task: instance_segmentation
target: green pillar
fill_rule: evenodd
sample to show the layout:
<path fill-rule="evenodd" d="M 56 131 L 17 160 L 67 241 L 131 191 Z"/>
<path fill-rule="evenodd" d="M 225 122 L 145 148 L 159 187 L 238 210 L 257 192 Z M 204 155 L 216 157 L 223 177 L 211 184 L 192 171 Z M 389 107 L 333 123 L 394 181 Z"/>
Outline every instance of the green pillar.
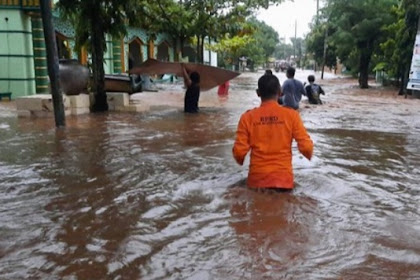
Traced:
<path fill-rule="evenodd" d="M 113 38 L 112 44 L 113 62 L 113 72 L 116 73 L 121 73 L 123 72 L 122 65 L 122 52 L 125 51 L 121 49 L 122 44 L 121 41 L 122 40 L 114 39 Z"/>
<path fill-rule="evenodd" d="M 44 93 L 49 91 L 49 82 L 47 64 L 46 53 L 46 49 L 43 28 L 42 22 L 42 18 L 38 16 L 34 15 L 31 17 L 32 29 L 33 50 L 34 56 L 35 75 L 36 87 L 36 93 Z"/>

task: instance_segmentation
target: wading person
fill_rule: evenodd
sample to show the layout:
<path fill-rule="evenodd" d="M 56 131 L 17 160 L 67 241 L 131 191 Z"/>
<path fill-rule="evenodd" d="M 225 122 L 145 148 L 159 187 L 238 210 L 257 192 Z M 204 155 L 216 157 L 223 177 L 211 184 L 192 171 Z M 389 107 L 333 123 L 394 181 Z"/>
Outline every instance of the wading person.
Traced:
<path fill-rule="evenodd" d="M 198 72 L 191 72 L 189 75 L 183 65 L 183 69 L 184 83 L 187 89 L 186 92 L 184 99 L 184 112 L 189 113 L 198 113 L 199 110 L 198 105 L 200 94 L 200 76 Z"/>
<path fill-rule="evenodd" d="M 228 96 L 230 84 L 229 81 L 224 82 L 223 84 L 219 85 L 218 90 L 218 96 L 220 97 L 224 97 Z"/>
<path fill-rule="evenodd" d="M 313 149 L 313 143 L 305 128 L 298 112 L 290 108 L 280 106 L 277 101 L 280 90 L 280 84 L 278 78 L 273 75 L 263 75 L 258 82 L 257 94 L 261 99 L 261 103 L 260 107 L 247 111 L 241 116 L 236 133 L 236 137 L 233 149 L 233 155 L 238 164 L 243 165 L 246 154 L 250 151 L 250 165 L 247 182 L 248 187 L 255 188 L 293 189 L 294 185 L 294 180 L 292 166 L 292 142 L 294 138 L 297 142 L 299 151 L 308 159 L 311 160 Z"/>
<path fill-rule="evenodd" d="M 302 99 L 302 95 L 305 95 L 305 90 L 302 83 L 294 78 L 295 74 L 295 68 L 291 67 L 290 66 L 287 70 L 286 75 L 288 79 L 283 83 L 282 88 L 282 95 L 278 100 L 279 103 L 284 106 L 290 107 L 296 110 L 299 108 L 299 103 Z"/>
<path fill-rule="evenodd" d="M 265 71 L 265 75 L 273 75 L 272 70 L 268 69 L 266 70 Z"/>
<path fill-rule="evenodd" d="M 321 86 L 315 83 L 315 76 L 313 75 L 309 75 L 307 79 L 308 79 L 309 85 L 308 84 L 305 88 L 306 95 L 310 104 L 322 104 L 320 97 L 321 94 L 325 95 L 325 93 Z"/>

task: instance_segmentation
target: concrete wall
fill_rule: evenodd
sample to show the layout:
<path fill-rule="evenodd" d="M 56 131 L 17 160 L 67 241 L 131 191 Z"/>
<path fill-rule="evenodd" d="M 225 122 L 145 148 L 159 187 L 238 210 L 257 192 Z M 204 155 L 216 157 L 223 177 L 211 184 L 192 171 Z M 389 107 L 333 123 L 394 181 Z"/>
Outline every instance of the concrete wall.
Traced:
<path fill-rule="evenodd" d="M 217 67 L 218 63 L 217 62 L 217 53 L 206 49 L 205 47 L 204 49 L 203 60 L 204 64 L 205 64 Z M 209 42 L 208 38 L 205 39 L 206 43 L 214 44 L 213 43 L 215 42 L 211 41 Z"/>
<path fill-rule="evenodd" d="M 148 50 L 147 45 L 149 40 L 149 36 L 147 34 L 145 30 L 139 28 L 129 27 L 127 29 L 127 34 L 125 38 L 124 37 L 125 51 L 125 56 L 124 54 L 126 69 L 128 69 L 129 48 L 129 43 L 135 39 L 135 38 L 139 38 L 143 43 L 142 47 L 143 61 L 146 61 L 148 57 Z"/>
<path fill-rule="evenodd" d="M 113 74 L 114 65 L 113 64 L 113 47 L 112 38 L 110 35 L 106 35 L 106 51 L 104 54 L 104 68 L 105 74 Z"/>
<path fill-rule="evenodd" d="M 217 53 L 204 49 L 204 55 L 203 60 L 204 64 L 205 64 L 217 67 Z"/>
<path fill-rule="evenodd" d="M 175 53 L 175 47 L 173 39 L 167 34 L 158 34 L 158 35 L 155 41 L 155 47 L 154 58 L 157 58 L 158 49 L 159 45 L 163 44 L 167 44 L 168 46 L 169 61 L 173 62 L 174 61 Z"/>
<path fill-rule="evenodd" d="M 31 25 L 31 18 L 19 10 L 11 9 L 2 9 L 0 12 L 0 66 L 0 92 L 12 92 L 12 98 L 36 93 L 35 84 L 34 62 Z"/>

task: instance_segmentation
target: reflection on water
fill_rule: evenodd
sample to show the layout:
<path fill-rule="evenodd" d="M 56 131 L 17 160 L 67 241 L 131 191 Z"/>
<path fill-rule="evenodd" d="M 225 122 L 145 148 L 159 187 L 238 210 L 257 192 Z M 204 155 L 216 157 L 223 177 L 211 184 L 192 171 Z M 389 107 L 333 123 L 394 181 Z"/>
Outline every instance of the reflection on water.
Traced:
<path fill-rule="evenodd" d="M 314 159 L 309 163 L 295 152 L 294 158 L 296 189 L 289 193 L 259 193 L 245 188 L 246 167 L 237 166 L 230 155 L 237 123 L 242 112 L 259 104 L 255 91 L 257 75 L 245 75 L 232 82 L 228 99 L 220 100 L 215 92 L 202 93 L 204 107 L 199 115 L 182 114 L 182 103 L 141 114 L 108 114 L 69 118 L 65 129 L 54 130 L 52 120 L 38 119 L 30 121 L 0 112 L 0 269 L 0 279 L 418 279 L 420 275 L 420 194 L 419 190 L 420 138 L 418 100 L 407 100 L 377 96 L 348 95 L 348 86 L 333 81 L 324 86 L 327 92 L 324 106 L 302 106 L 302 117 L 315 143 Z M 174 100 L 182 100 L 182 90 L 172 94 Z"/>

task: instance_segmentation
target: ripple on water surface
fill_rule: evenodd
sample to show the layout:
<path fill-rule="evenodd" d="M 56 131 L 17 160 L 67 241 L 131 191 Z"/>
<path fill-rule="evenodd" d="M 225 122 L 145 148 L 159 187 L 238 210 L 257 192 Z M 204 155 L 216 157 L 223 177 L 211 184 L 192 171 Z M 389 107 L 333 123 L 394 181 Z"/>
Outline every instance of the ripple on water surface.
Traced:
<path fill-rule="evenodd" d="M 259 193 L 245 188 L 247 167 L 238 167 L 230 155 L 237 122 L 245 110 L 259 105 L 255 90 L 257 75 L 246 74 L 232 84 L 229 98 L 220 102 L 214 92 L 203 92 L 203 102 L 209 105 L 196 115 L 185 115 L 180 108 L 165 107 L 141 114 L 103 114 L 67 119 L 67 129 L 55 131 L 50 120 L 21 120 L 0 114 L 0 278 L 9 279 L 305 279 L 420 279 L 420 194 L 418 190 L 420 156 L 418 122 L 418 110 L 405 101 L 397 107 L 395 100 L 352 96 L 342 90 L 347 86 L 337 83 L 326 84 L 326 105 L 302 107 L 301 115 L 315 143 L 314 157 L 311 162 L 298 155 L 297 146 L 293 147 L 296 188 L 292 193 Z M 182 101 L 182 94 L 171 93 L 172 99 Z M 310 72 L 298 72 L 303 79 Z M 283 82 L 285 74 L 278 74 Z"/>

